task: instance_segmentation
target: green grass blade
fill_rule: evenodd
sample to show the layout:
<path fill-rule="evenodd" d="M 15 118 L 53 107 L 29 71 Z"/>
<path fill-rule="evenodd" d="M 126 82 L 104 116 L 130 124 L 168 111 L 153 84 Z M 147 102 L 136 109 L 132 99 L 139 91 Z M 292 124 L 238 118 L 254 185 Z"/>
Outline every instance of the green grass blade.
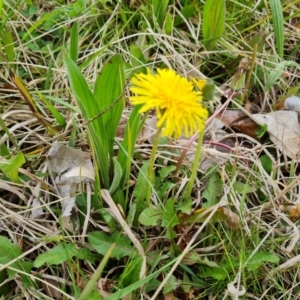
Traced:
<path fill-rule="evenodd" d="M 281 76 L 285 69 L 286 68 L 290 67 L 294 67 L 300 70 L 300 66 L 298 63 L 291 61 L 282 61 L 271 71 L 266 82 L 264 89 L 265 92 L 268 92 L 276 82 L 280 76 Z"/>
<path fill-rule="evenodd" d="M 50 60 L 49 63 L 48 67 L 47 72 L 46 78 L 44 86 L 44 90 L 46 90 L 50 89 L 50 85 L 51 79 L 53 75 L 53 69 L 52 71 L 53 64 L 53 60 Z"/>
<path fill-rule="evenodd" d="M 28 30 L 24 35 L 22 38 L 22 41 L 25 41 L 30 34 L 35 31 L 38 27 L 46 21 L 50 19 L 55 16 L 55 15 L 61 13 L 64 9 L 65 11 L 65 7 L 61 7 L 56 10 L 51 11 L 51 12 L 44 15 L 35 22 Z"/>
<path fill-rule="evenodd" d="M 163 270 L 167 269 L 175 263 L 177 258 L 175 258 L 175 259 L 163 266 L 163 267 L 144 278 L 122 289 L 106 298 L 108 300 L 118 300 L 132 292 L 136 290 L 145 284 L 149 282 L 157 276 L 162 273 Z"/>
<path fill-rule="evenodd" d="M 79 28 L 78 23 L 76 20 L 73 24 L 71 32 L 70 43 L 70 58 L 76 63 L 77 63 L 79 50 L 79 45 L 78 41 L 79 37 Z"/>
<path fill-rule="evenodd" d="M 134 73 L 147 73 L 147 69 L 145 66 L 147 63 L 142 51 L 136 44 L 131 44 L 130 46 L 131 64 L 134 69 Z"/>
<path fill-rule="evenodd" d="M 98 267 L 95 272 L 91 278 L 88 282 L 80 296 L 79 296 L 78 300 L 84 300 L 89 299 L 89 297 L 96 284 L 96 283 L 99 279 L 104 269 L 107 264 L 110 257 L 114 249 L 115 245 L 116 244 L 112 244 L 112 245 L 101 261 Z"/>
<path fill-rule="evenodd" d="M 120 184 L 120 187 L 124 187 L 130 175 L 131 163 L 132 155 L 133 157 L 134 148 L 137 138 L 141 128 L 141 120 L 140 115 L 138 112 L 140 108 L 139 106 L 135 106 L 132 111 L 126 127 L 124 138 L 122 142 L 122 147 L 118 153 L 118 157 L 117 158 L 120 164 L 122 165 L 123 169 L 123 173 L 122 180 Z M 123 148 L 126 151 L 122 151 Z"/>
<path fill-rule="evenodd" d="M 18 144 L 14 137 L 13 136 L 10 132 L 5 123 L 3 119 L 2 118 L 1 116 L 0 118 L 0 126 L 1 130 L 2 130 L 7 134 L 8 138 L 13 145 L 18 149 Z"/>
<path fill-rule="evenodd" d="M 0 169 L 12 182 L 17 183 L 21 183 L 18 173 L 19 168 L 26 162 L 24 154 L 22 152 L 18 152 L 15 156 L 7 160 L 2 160 L 0 163 Z"/>
<path fill-rule="evenodd" d="M 222 37 L 225 27 L 225 20 L 226 8 L 224 0 L 206 0 L 203 11 L 203 21 L 202 30 L 206 48 L 209 50 L 213 49 L 219 38 Z"/>
<path fill-rule="evenodd" d="M 273 24 L 275 36 L 276 46 L 278 54 L 281 58 L 283 58 L 284 40 L 284 24 L 282 7 L 281 2 L 280 0 L 271 0 L 270 2 L 270 6 L 272 14 Z"/>
<path fill-rule="evenodd" d="M 38 91 L 36 91 L 39 96 L 48 108 L 52 114 L 55 118 L 59 125 L 63 128 L 64 128 L 66 124 L 66 120 L 65 119 L 59 111 L 43 96 L 42 93 L 37 90 Z"/>

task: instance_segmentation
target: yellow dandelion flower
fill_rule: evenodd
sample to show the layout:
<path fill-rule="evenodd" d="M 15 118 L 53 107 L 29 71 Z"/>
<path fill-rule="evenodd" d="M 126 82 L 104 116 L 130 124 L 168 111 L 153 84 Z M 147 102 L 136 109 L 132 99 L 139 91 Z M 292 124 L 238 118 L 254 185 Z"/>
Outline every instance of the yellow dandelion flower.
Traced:
<path fill-rule="evenodd" d="M 195 91 L 193 83 L 189 81 L 185 78 L 177 74 L 171 69 L 158 69 L 156 74 L 151 74 L 149 68 L 147 74 L 138 74 L 133 77 L 131 81 L 132 85 L 130 89 L 136 96 L 129 97 L 133 105 L 142 105 L 140 113 L 148 111 L 152 108 L 156 108 L 158 122 L 157 123 L 157 128 L 163 128 L 162 134 L 166 136 L 173 136 L 177 138 L 184 134 L 187 138 L 192 135 L 199 129 L 204 131 L 205 121 L 209 112 L 201 105 L 202 95 L 201 91 Z M 196 85 L 199 90 L 203 88 L 202 82 L 198 81 Z"/>

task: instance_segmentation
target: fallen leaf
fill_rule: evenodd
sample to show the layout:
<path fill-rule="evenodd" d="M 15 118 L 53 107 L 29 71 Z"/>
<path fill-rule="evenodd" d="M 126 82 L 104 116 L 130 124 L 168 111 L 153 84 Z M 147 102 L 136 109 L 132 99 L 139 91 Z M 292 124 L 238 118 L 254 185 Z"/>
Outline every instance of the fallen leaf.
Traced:
<path fill-rule="evenodd" d="M 227 127 L 232 128 L 239 131 L 239 132 L 252 137 L 253 138 L 257 139 L 257 136 L 255 132 L 259 127 L 255 121 L 254 121 L 247 115 L 243 112 L 239 110 L 225 110 L 216 117 L 227 126 Z"/>
<path fill-rule="evenodd" d="M 277 111 L 266 114 L 253 114 L 252 117 L 260 126 L 267 125 L 267 132 L 269 133 L 271 141 L 286 155 L 292 159 L 299 159 L 300 149 L 300 126 L 298 120 L 298 116 L 297 112 L 293 111 Z"/>
<path fill-rule="evenodd" d="M 76 230 L 73 225 L 79 224 L 78 220 L 77 213 L 74 209 L 76 207 L 75 198 L 78 184 L 83 183 L 89 183 L 94 181 L 94 170 L 90 154 L 68 147 L 55 141 L 50 149 L 47 157 L 48 161 L 48 168 L 51 173 L 56 174 L 55 178 L 55 182 L 59 196 L 63 199 L 61 200 L 62 210 L 62 224 L 64 228 L 70 231 Z"/>
<path fill-rule="evenodd" d="M 215 117 L 218 118 L 225 126 L 230 127 L 231 125 L 232 124 L 236 124 L 243 123 L 243 118 L 247 117 L 247 115 L 243 112 L 239 110 L 227 110 L 223 111 Z"/>
<path fill-rule="evenodd" d="M 42 208 L 40 207 L 42 206 L 40 202 L 37 198 L 34 198 L 32 204 L 32 208 L 30 216 L 31 219 L 39 218 L 38 217 L 44 214 L 44 212 Z"/>
<path fill-rule="evenodd" d="M 156 131 L 157 133 L 157 128 L 156 126 L 157 122 L 157 118 L 155 117 L 151 118 L 147 118 L 144 125 L 141 130 L 139 139 L 139 143 L 146 141 L 147 141 L 151 144 L 153 144 L 153 143 L 155 136 Z"/>
<path fill-rule="evenodd" d="M 48 296 L 53 299 L 61 299 L 62 297 L 62 296 L 59 291 L 60 289 L 58 282 L 50 278 L 43 278 L 42 284 L 43 288 Z"/>

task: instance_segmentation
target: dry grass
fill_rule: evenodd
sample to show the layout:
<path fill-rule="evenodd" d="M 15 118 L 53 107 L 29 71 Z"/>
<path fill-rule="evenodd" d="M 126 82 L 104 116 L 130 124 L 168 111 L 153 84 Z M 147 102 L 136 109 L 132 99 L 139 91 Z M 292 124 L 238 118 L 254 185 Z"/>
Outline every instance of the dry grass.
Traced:
<path fill-rule="evenodd" d="M 76 191 L 77 210 L 74 231 L 68 231 L 62 219 L 61 197 L 48 168 L 47 155 L 55 140 L 94 155 L 87 133 L 87 123 L 80 112 L 70 85 L 62 55 L 70 53 L 70 36 L 72 24 L 77 21 L 79 25 L 78 45 L 79 53 L 77 64 L 89 85 L 93 87 L 99 73 L 112 55 L 120 54 L 125 63 L 125 74 L 128 81 L 138 67 L 169 67 L 186 76 L 213 78 L 216 84 L 215 97 L 207 105 L 212 116 L 224 102 L 222 95 L 243 57 L 247 57 L 254 66 L 244 104 L 238 96 L 228 100 L 225 109 L 237 109 L 251 116 L 253 111 L 267 113 L 274 110 L 287 96 L 299 94 L 299 17 L 297 1 L 284 1 L 284 58 L 280 58 L 277 53 L 270 8 L 259 1 L 227 1 L 225 32 L 212 50 L 204 49 L 201 26 L 203 4 L 186 1 L 184 6 L 195 5 L 193 14 L 166 33 L 166 26 L 153 23 L 153 4 L 134 1 L 113 5 L 90 0 L 88 4 L 71 1 L 66 6 L 53 1 L 28 4 L 19 1 L 4 1 L 1 29 L 12 33 L 14 60 L 7 59 L 10 50 L 2 43 L 0 48 L 2 61 L 0 88 L 1 118 L 6 127 L 1 125 L 0 147 L 1 161 L 12 158 L 21 151 L 26 159 L 17 172 L 20 182 L 13 182 L 0 167 L 0 221 L 1 237 L 20 248 L 9 253 L 0 248 L 0 299 L 78 299 L 90 280 L 96 280 L 97 285 L 91 292 L 89 299 L 103 299 L 119 291 L 128 297 L 115 295 L 115 299 L 300 299 L 299 274 L 299 222 L 300 214 L 298 161 L 286 157 L 265 135 L 263 139 L 255 139 L 244 132 L 207 126 L 202 158 L 193 190 L 191 203 L 186 204 L 184 196 L 193 163 L 193 151 L 189 152 L 176 179 L 169 176 L 163 177 L 160 172 L 177 162 L 188 141 L 160 140 L 155 165 L 157 182 L 151 200 L 151 207 L 168 207 L 169 198 L 174 200 L 173 214 L 177 214 L 190 204 L 193 210 L 207 208 L 199 213 L 198 221 L 163 227 L 164 214 L 156 225 L 143 225 L 138 219 L 146 207 L 138 186 L 145 182 L 140 170 L 151 154 L 152 141 L 145 127 L 136 142 L 130 177 L 123 191 L 126 205 L 120 205 L 118 197 L 92 184 L 80 184 Z M 122 232 L 114 242 L 117 247 L 135 251 L 135 255 L 111 257 L 101 271 L 101 281 L 94 275 L 104 256 L 87 237 L 93 232 L 112 234 Z M 52 136 L 33 114 L 8 75 L 11 69 L 23 80 L 40 113 L 56 131 Z M 59 246 L 73 245 L 77 249 L 84 249 L 85 254 L 76 253 L 56 264 L 51 258 L 40 266 L 32 265 L 40 255 Z M 213 222 L 215 213 L 224 207 L 229 209 L 240 219 L 236 229 L 230 222 Z M 281 62 L 295 62 L 284 65 L 283 74 L 266 90 L 272 72 Z M 174 18 L 181 15 L 180 0 L 169 6 L 169 14 Z M 44 214 L 36 218 L 31 218 L 35 198 Z M 48 100 L 66 122 L 62 127 L 47 104 Z M 249 46 L 258 32 L 262 32 L 255 55 Z M 128 102 L 121 119 L 126 123 L 133 109 Z M 142 50 L 143 56 L 137 59 L 131 47 L 135 44 Z M 121 142 L 125 131 L 121 125 L 116 140 Z M 214 163 L 203 169 L 209 158 Z M 125 95 L 128 100 L 129 91 L 126 85 Z M 225 151 L 224 143 L 232 151 Z M 121 238 L 128 238 L 128 245 L 124 242 Z M 115 144 L 116 154 L 120 145 Z M 221 148 L 213 147 L 216 142 Z"/>

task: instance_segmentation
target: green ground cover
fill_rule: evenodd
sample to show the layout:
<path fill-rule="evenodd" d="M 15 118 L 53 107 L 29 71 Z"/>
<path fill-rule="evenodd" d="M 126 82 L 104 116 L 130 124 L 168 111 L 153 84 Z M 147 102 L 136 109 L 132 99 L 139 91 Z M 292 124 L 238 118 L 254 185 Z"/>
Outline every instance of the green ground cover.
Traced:
<path fill-rule="evenodd" d="M 300 212 L 298 163 L 300 131 L 297 106 L 300 99 L 290 97 L 299 95 L 300 0 L 240 0 L 149 0 L 113 1 L 94 0 L 60 1 L 0 0 L 0 104 L 0 299 L 166 299 L 300 299 L 299 242 L 299 226 Z"/>

